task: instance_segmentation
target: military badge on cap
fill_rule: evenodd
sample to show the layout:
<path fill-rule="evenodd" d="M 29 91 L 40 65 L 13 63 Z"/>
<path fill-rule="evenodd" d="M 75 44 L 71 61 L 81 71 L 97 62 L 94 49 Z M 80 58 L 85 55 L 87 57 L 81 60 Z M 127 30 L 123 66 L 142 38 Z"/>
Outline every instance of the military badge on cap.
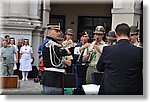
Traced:
<path fill-rule="evenodd" d="M 60 30 L 60 23 L 54 23 L 56 24 L 52 23 L 54 24 L 50 23 L 52 24 L 47 24 L 47 28 L 49 29 L 56 30 Z"/>
<path fill-rule="evenodd" d="M 106 38 L 111 40 L 115 40 L 116 38 L 115 32 L 114 31 L 110 31 L 106 34 Z"/>
<path fill-rule="evenodd" d="M 96 30 L 92 33 L 100 34 L 104 34 L 105 32 L 105 30 L 103 26 L 98 26 L 94 29 Z"/>
<path fill-rule="evenodd" d="M 135 26 L 131 26 L 130 29 L 130 34 L 138 35 L 139 29 Z"/>
<path fill-rule="evenodd" d="M 65 34 L 71 35 L 75 35 L 73 33 L 73 30 L 69 28 L 69 29 L 66 30 Z"/>

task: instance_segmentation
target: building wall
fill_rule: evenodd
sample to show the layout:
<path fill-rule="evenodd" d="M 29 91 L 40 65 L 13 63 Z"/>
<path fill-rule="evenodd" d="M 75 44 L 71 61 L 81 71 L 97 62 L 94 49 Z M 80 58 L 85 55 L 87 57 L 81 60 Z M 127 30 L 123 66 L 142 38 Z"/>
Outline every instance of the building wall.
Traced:
<path fill-rule="evenodd" d="M 78 23 L 78 16 L 96 16 L 111 17 L 111 10 L 113 5 L 110 3 L 106 4 L 51 4 L 51 15 L 65 15 L 66 17 L 66 29 L 68 28 L 72 28 L 74 31 L 76 35 L 75 35 L 74 39 L 76 39 L 77 35 L 77 31 L 78 27 L 77 29 Z M 74 22 L 74 24 L 71 24 L 71 22 Z"/>
<path fill-rule="evenodd" d="M 126 23 L 130 26 L 134 25 L 137 26 L 137 24 L 139 29 L 141 25 L 140 24 L 140 19 L 142 14 L 141 11 L 141 4 L 142 0 L 133 0 L 127 1 L 129 0 L 125 1 L 127 0 L 118 0 L 120 1 L 116 0 L 113 0 L 113 8 L 111 12 L 112 14 L 112 30 L 114 30 L 116 26 L 120 23 Z"/>
<path fill-rule="evenodd" d="M 115 29 L 117 25 L 117 24 L 122 23 L 126 23 L 130 25 L 132 25 L 133 24 L 134 14 L 130 15 L 132 14 L 116 14 L 118 15 L 113 15 L 112 18 L 113 19 L 112 26 L 112 30 L 116 30 Z M 122 20 L 122 18 L 123 18 L 123 19 Z"/>
<path fill-rule="evenodd" d="M 113 0 L 113 3 L 109 3 L 105 4 L 104 3 L 94 4 L 84 4 L 87 2 L 80 4 L 51 4 L 49 0 L 42 0 L 44 1 L 43 10 L 43 18 L 42 25 L 39 19 L 38 14 L 39 10 L 38 7 L 41 0 L 18 0 L 17 2 L 12 0 L 7 0 L 7 2 L 1 2 L 0 11 L 1 15 L 0 24 L 2 24 L 0 27 L 1 36 L 3 37 L 7 34 L 9 34 L 17 39 L 23 38 L 27 38 L 30 40 L 30 44 L 33 46 L 34 56 L 36 57 L 34 65 L 38 65 L 37 50 L 38 46 L 42 43 L 41 40 L 41 36 L 40 34 L 41 30 L 41 26 L 45 27 L 48 22 L 49 24 L 49 14 L 54 15 L 65 15 L 66 17 L 66 24 L 65 29 L 69 28 L 73 29 L 76 35 L 74 38 L 75 40 L 77 36 L 78 16 L 94 16 L 111 17 L 112 15 L 112 29 L 114 29 L 117 24 L 121 22 L 126 22 L 130 25 L 136 25 L 137 21 L 138 22 L 140 26 L 140 13 L 138 13 L 139 9 L 139 5 L 137 2 L 135 5 L 135 1 L 140 1 L 141 3 L 141 0 L 127 0 L 129 1 L 123 0 Z M 72 25 L 71 22 L 75 22 Z M 123 9 L 121 11 L 120 7 L 121 8 Z M 120 9 L 119 11 L 117 10 Z"/>
<path fill-rule="evenodd" d="M 0 19 L 1 25 L 0 27 L 1 37 L 4 37 L 6 35 L 10 35 L 10 37 L 14 37 L 16 41 L 16 45 L 18 41 L 18 39 L 24 38 L 25 39 L 29 39 L 29 43 L 33 48 L 34 55 L 35 59 L 35 61 L 33 65 L 35 65 L 37 66 L 38 64 L 37 49 L 39 45 L 42 42 L 36 41 L 35 40 L 35 36 L 38 41 L 40 38 L 40 33 L 42 29 L 41 28 L 41 22 L 39 20 L 40 18 L 38 16 L 38 7 L 40 2 L 39 1 L 41 0 L 15 0 L 17 1 L 10 0 L 6 0 L 1 2 L 2 6 L 1 4 L 0 10 L 2 11 L 0 17 L 2 18 Z M 35 43 L 36 42 L 38 43 Z"/>

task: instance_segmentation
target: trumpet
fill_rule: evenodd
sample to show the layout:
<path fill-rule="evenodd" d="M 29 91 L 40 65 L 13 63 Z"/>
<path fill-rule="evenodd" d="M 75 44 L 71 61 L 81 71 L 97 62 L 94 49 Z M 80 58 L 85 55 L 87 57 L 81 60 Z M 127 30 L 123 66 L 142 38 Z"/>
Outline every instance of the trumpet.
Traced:
<path fill-rule="evenodd" d="M 63 43 L 63 46 L 64 48 L 69 47 L 73 47 L 73 43 L 72 40 L 67 41 L 69 42 Z"/>
<path fill-rule="evenodd" d="M 97 37 L 94 42 L 93 42 L 89 48 L 89 52 L 93 51 L 94 47 L 98 42 L 97 41 Z"/>
<path fill-rule="evenodd" d="M 94 53 L 94 47 L 97 43 L 97 38 L 91 45 L 89 48 L 89 53 L 92 53 L 89 55 L 88 62 L 90 63 L 92 60 L 94 55 L 93 51 Z"/>

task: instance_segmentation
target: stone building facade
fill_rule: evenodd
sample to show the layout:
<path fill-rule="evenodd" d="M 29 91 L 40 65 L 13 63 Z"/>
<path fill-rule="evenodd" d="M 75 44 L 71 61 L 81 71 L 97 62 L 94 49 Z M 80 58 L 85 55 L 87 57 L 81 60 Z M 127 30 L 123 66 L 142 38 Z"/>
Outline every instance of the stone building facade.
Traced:
<path fill-rule="evenodd" d="M 38 46 L 42 43 L 44 35 L 44 29 L 49 22 L 57 22 L 57 16 L 61 22 L 61 20 L 63 20 L 64 26 L 63 30 L 65 31 L 68 27 L 73 29 L 75 34 L 74 39 L 75 40 L 77 39 L 79 31 L 80 31 L 80 27 L 79 27 L 82 20 L 83 19 L 89 19 L 88 25 L 92 19 L 103 23 L 103 25 L 107 27 L 108 25 L 108 30 L 114 30 L 116 25 L 119 23 L 124 22 L 129 24 L 130 25 L 137 25 L 139 28 L 143 25 L 141 24 L 142 18 L 142 12 L 141 4 L 142 0 L 109 0 L 109 2 L 106 2 L 106 0 L 82 0 L 82 2 L 76 0 L 72 2 L 72 0 L 68 1 L 64 0 L 64 2 L 60 0 L 6 0 L 1 0 L 0 7 L 1 14 L 0 15 L 0 36 L 3 37 L 6 35 L 10 35 L 11 37 L 15 37 L 17 43 L 18 39 L 24 38 L 29 39 L 30 43 L 30 44 L 33 48 L 34 55 L 35 59 L 34 65 L 38 67 L 38 57 L 37 50 Z M 109 18 L 107 19 L 111 21 L 109 22 L 104 22 L 100 21 L 101 19 L 105 18 Z M 85 26 L 89 31 L 93 30 Z M 98 23 L 96 23 L 91 26 L 93 27 Z M 65 18 L 60 18 L 63 16 Z M 78 20 L 81 19 L 80 21 Z M 85 25 L 84 23 L 83 26 Z"/>

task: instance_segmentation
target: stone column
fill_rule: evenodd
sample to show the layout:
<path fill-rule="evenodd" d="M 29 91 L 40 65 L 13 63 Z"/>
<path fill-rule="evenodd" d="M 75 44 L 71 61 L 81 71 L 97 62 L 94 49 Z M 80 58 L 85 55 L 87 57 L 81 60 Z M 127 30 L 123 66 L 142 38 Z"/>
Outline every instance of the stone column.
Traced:
<path fill-rule="evenodd" d="M 21 38 L 25 38 L 29 39 L 30 42 L 28 43 L 32 44 L 32 31 L 34 30 L 35 26 L 31 24 L 31 22 L 29 18 L 29 4 L 28 0 L 16 1 L 15 2 L 11 0 L 8 0 L 0 2 L 2 3 L 2 13 L 1 18 L 2 16 L 1 21 L 2 25 L 1 28 L 1 32 L 2 36 L 4 36 L 8 34 L 9 35 L 16 38 L 16 43 L 17 41 L 17 40 Z"/>
<path fill-rule="evenodd" d="M 39 45 L 42 43 L 40 42 L 41 40 L 40 32 L 42 31 L 41 23 L 40 19 L 40 15 L 38 13 L 40 9 L 40 7 L 39 7 L 41 4 L 41 0 L 30 0 L 29 3 L 29 16 L 31 24 L 32 25 L 36 26 L 35 27 L 35 28 L 32 32 L 32 41 L 33 55 L 35 59 L 33 65 L 38 67 L 39 60 L 38 57 L 38 53 L 37 53 Z"/>
<path fill-rule="evenodd" d="M 139 28 L 140 26 L 140 19 L 141 15 L 140 4 L 142 0 L 113 0 L 113 9 L 111 10 L 112 16 L 112 30 L 114 30 L 117 24 L 125 22 L 123 23 L 126 23 L 130 25 L 128 26 L 134 25 L 138 25 Z"/>
<path fill-rule="evenodd" d="M 39 6 L 41 4 L 39 4 L 41 0 L 8 0 L 4 1 L 5 0 L 1 1 L 2 6 L 0 8 L 2 12 L 0 21 L 2 24 L 2 26 L 0 26 L 1 30 L 0 30 L 2 37 L 3 37 L 8 34 L 9 35 L 12 37 L 14 37 L 16 40 L 16 44 L 18 39 L 22 38 L 29 39 L 30 42 L 29 43 L 33 48 L 34 55 L 35 59 L 34 65 L 38 65 L 37 49 L 40 44 L 41 44 L 40 40 L 41 38 L 40 33 L 42 30 L 40 18 L 38 14 Z"/>
<path fill-rule="evenodd" d="M 51 8 L 50 10 L 50 0 L 43 0 L 43 30 L 45 30 L 45 28 L 49 22 L 50 12 Z M 46 37 L 46 35 L 48 34 L 44 33 L 44 37 Z"/>

